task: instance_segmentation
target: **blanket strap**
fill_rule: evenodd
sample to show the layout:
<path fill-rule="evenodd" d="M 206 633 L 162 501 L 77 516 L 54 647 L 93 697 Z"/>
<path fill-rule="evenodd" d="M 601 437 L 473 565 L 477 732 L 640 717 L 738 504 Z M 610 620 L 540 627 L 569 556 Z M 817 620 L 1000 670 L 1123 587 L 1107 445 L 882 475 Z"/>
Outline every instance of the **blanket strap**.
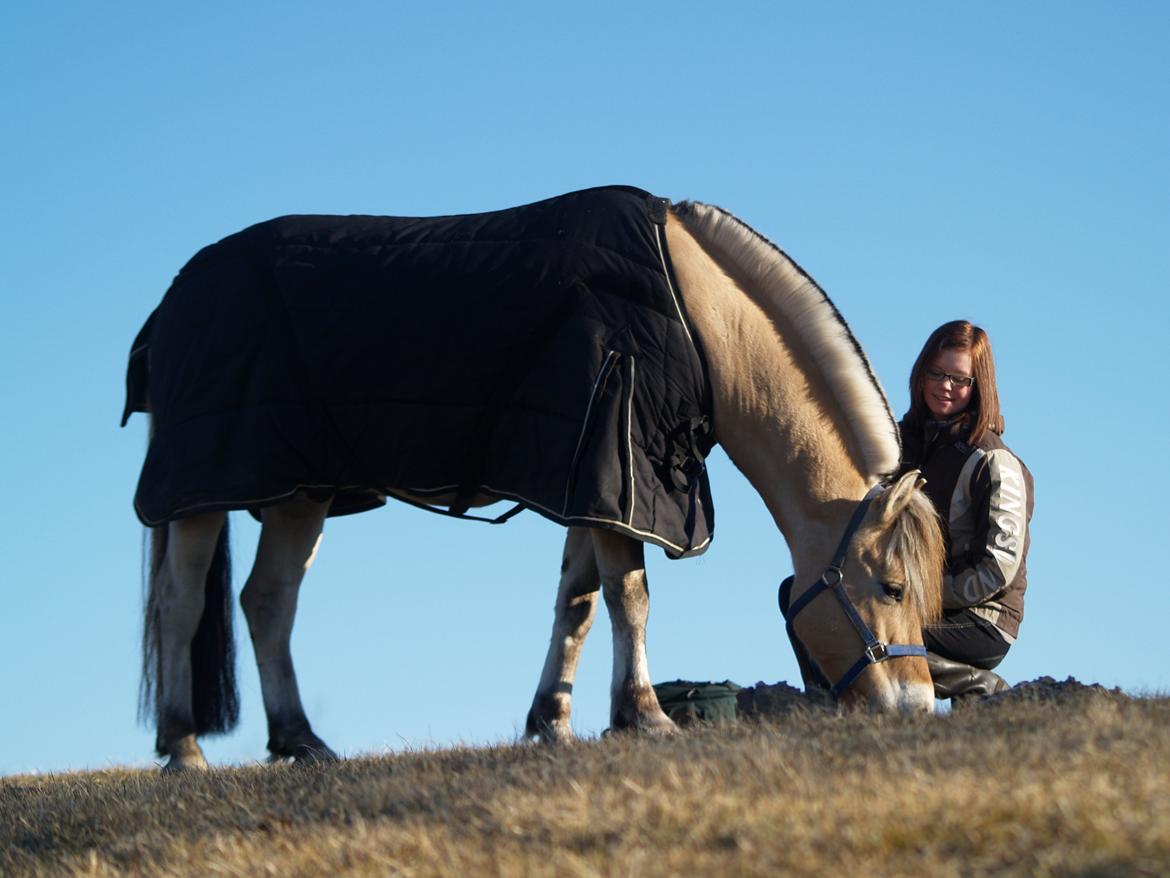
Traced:
<path fill-rule="evenodd" d="M 450 510 L 435 506 L 391 492 L 388 494 L 396 500 L 426 511 L 450 517 L 493 524 L 503 524 L 527 508 L 523 503 L 517 503 L 511 508 L 495 518 L 467 514 L 463 511 L 457 511 L 454 504 Z"/>

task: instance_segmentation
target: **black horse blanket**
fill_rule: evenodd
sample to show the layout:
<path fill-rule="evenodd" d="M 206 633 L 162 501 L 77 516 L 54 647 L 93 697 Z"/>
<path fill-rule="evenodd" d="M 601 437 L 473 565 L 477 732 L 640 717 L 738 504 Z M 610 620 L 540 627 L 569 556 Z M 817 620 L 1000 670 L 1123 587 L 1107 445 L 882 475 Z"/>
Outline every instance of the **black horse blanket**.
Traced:
<path fill-rule="evenodd" d="M 454 497 L 450 512 L 463 513 L 475 496 L 512 500 L 561 524 L 608 527 L 662 546 L 672 558 L 700 553 L 712 539 L 713 511 L 704 460 L 712 442 L 706 369 L 678 297 L 662 232 L 669 203 L 637 189 L 609 187 L 586 190 L 503 211 L 446 217 L 288 216 L 257 224 L 200 251 L 181 271 L 131 348 L 123 425 L 133 411 L 150 411 L 154 429 L 134 501 L 139 519 L 151 526 L 205 510 L 262 508 L 300 491 L 333 499 L 331 515 L 361 511 L 384 503 L 386 496 Z"/>

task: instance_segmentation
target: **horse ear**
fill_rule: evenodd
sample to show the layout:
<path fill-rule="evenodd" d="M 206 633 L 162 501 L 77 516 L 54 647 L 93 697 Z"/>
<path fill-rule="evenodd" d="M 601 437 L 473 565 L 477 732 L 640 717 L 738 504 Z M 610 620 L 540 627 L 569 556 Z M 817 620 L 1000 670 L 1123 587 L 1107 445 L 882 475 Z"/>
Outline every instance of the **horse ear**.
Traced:
<path fill-rule="evenodd" d="M 918 470 L 912 470 L 901 476 L 876 502 L 879 520 L 884 523 L 892 521 L 907 506 L 917 489 L 924 485 L 926 481 Z"/>

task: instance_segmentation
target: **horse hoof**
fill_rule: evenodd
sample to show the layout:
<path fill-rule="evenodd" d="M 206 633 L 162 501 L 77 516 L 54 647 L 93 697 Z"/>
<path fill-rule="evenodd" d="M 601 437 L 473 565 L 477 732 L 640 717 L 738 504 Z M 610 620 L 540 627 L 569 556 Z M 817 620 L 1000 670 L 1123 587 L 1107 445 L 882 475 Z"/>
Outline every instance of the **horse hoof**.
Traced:
<path fill-rule="evenodd" d="M 652 736 L 668 737 L 680 734 L 680 729 L 673 721 L 664 716 L 665 722 L 656 721 L 644 727 L 637 729 L 640 733 Z"/>
<path fill-rule="evenodd" d="M 628 733 L 653 737 L 669 737 L 680 733 L 678 726 L 668 717 L 661 710 L 654 714 L 642 714 L 631 717 L 620 716 L 611 720 L 611 727 L 604 732 L 603 736 L 619 733 Z"/>
<path fill-rule="evenodd" d="M 175 742 L 167 748 L 168 762 L 161 767 L 162 774 L 172 775 L 190 771 L 207 771 L 209 767 L 201 750 L 193 736 L 187 736 Z"/>
<path fill-rule="evenodd" d="M 294 764 L 301 765 L 315 765 L 339 762 L 341 758 L 334 751 L 323 743 L 313 745 L 306 745 L 299 747 L 293 757 Z"/>
<path fill-rule="evenodd" d="M 537 695 L 526 717 L 526 738 L 545 744 L 564 744 L 577 740 L 570 725 L 571 707 L 570 699 L 567 694 L 560 693 L 552 695 Z"/>
<path fill-rule="evenodd" d="M 530 729 L 526 734 L 528 738 L 542 745 L 555 746 L 568 744 L 575 741 L 576 737 L 568 723 L 543 723 L 536 731 Z"/>
<path fill-rule="evenodd" d="M 316 742 L 301 744 L 271 752 L 268 758 L 269 764 L 288 763 L 301 766 L 317 765 L 337 762 L 341 761 L 340 756 L 325 744 L 318 740 Z"/>
<path fill-rule="evenodd" d="M 200 754 L 198 758 L 182 757 L 173 754 L 160 770 L 163 775 L 175 775 L 192 772 L 205 772 L 209 770 L 209 765 Z"/>
<path fill-rule="evenodd" d="M 534 711 L 530 711 L 527 718 L 525 737 L 540 744 L 555 745 L 571 743 L 576 739 L 568 719 L 555 718 L 551 719 L 539 715 Z"/>

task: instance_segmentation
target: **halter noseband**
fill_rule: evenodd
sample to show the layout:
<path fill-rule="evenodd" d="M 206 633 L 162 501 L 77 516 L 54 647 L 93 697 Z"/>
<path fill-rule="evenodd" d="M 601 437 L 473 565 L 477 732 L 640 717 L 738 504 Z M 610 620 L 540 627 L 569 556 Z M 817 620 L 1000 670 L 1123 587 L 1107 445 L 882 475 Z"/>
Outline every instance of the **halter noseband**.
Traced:
<path fill-rule="evenodd" d="M 927 653 L 925 646 L 908 644 L 888 644 L 878 640 L 858 612 L 842 586 L 844 581 L 843 568 L 848 548 L 872 501 L 884 491 L 886 486 L 879 483 L 871 488 L 855 509 L 831 562 L 819 579 L 785 610 L 781 602 L 781 611 L 785 618 L 788 635 L 795 644 L 800 642 L 794 630 L 794 619 L 805 607 L 826 590 L 835 594 L 845 614 L 864 643 L 863 654 L 835 684 L 831 684 L 815 660 L 810 663 L 835 699 L 848 689 L 861 673 L 871 664 L 877 664 L 896 657 L 919 656 L 925 657 Z"/>

